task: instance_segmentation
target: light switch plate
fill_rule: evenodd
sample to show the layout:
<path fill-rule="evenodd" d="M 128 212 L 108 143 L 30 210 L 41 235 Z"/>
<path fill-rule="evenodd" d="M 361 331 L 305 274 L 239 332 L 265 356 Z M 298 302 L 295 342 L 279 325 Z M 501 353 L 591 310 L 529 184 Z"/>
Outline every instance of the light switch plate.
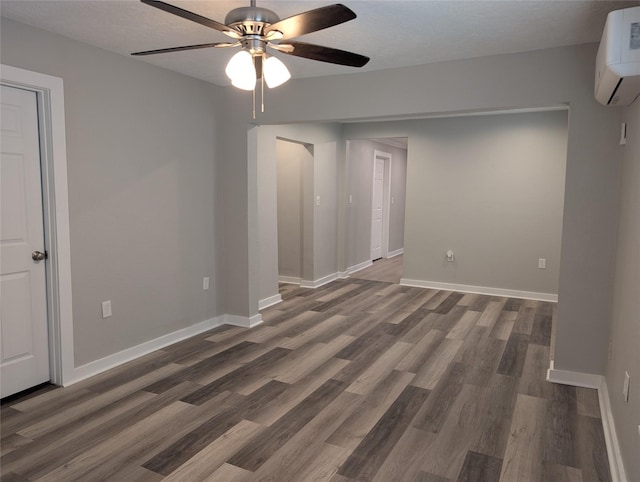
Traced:
<path fill-rule="evenodd" d="M 106 300 L 108 301 L 104 301 L 101 303 L 102 313 L 102 318 L 104 319 L 112 316 L 112 311 L 111 300 Z"/>
<path fill-rule="evenodd" d="M 625 373 L 623 387 L 623 398 L 625 402 L 628 402 L 629 394 L 630 376 L 629 374 L 626 370 Z"/>

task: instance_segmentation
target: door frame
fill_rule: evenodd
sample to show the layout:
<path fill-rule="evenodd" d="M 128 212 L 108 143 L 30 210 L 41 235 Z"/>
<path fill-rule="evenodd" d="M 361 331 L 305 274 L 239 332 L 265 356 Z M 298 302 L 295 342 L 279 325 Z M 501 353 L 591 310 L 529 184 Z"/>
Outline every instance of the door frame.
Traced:
<path fill-rule="evenodd" d="M 382 224 L 381 257 L 387 259 L 389 251 L 390 224 L 389 220 L 390 212 L 391 173 L 392 153 L 374 149 L 374 153 L 372 161 L 372 179 L 371 202 L 371 232 L 373 229 L 373 208 L 375 185 L 375 167 L 376 159 L 380 158 L 384 160 L 383 165 L 383 181 Z M 372 248 L 370 248 L 370 258 L 371 257 Z"/>
<path fill-rule="evenodd" d="M 50 357 L 50 381 L 58 385 L 68 385 L 74 381 L 74 358 L 70 248 L 68 193 L 63 79 L 2 64 L 0 64 L 0 84 L 35 92 L 37 99 L 40 145 L 45 248 L 48 253 L 46 276 L 46 295 Z"/>

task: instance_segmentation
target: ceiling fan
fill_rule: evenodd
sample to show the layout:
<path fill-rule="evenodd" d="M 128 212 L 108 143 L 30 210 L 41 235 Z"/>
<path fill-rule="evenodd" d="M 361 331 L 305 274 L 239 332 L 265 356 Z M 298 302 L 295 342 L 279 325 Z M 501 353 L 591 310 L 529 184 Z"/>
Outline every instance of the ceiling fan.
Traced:
<path fill-rule="evenodd" d="M 282 84 L 290 78 L 290 73 L 284 64 L 277 58 L 267 54 L 267 48 L 286 54 L 334 64 L 356 67 L 362 67 L 369 61 L 368 57 L 354 53 L 324 46 L 289 40 L 296 37 L 337 25 L 355 19 L 357 14 L 342 4 L 335 4 L 307 11 L 281 20 L 276 13 L 268 9 L 256 6 L 255 0 L 251 0 L 250 6 L 235 8 L 227 14 L 224 24 L 161 1 L 149 0 L 141 0 L 143 3 L 221 32 L 231 38 L 233 42 L 221 42 L 192 45 L 136 52 L 131 55 L 139 56 L 206 48 L 241 47 L 241 51 L 232 56 L 225 70 L 233 85 L 241 89 L 255 91 L 256 80 L 260 79 L 272 88 Z"/>

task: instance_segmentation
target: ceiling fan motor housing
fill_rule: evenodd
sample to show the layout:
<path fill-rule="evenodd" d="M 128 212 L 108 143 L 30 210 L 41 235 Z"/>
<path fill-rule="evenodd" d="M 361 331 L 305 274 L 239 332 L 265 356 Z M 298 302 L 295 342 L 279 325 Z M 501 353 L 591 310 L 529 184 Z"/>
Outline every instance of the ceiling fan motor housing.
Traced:
<path fill-rule="evenodd" d="M 225 24 L 240 31 L 244 35 L 254 35 L 263 36 L 265 27 L 281 20 L 276 13 L 268 9 L 254 6 L 237 8 L 229 12 L 225 19 Z"/>

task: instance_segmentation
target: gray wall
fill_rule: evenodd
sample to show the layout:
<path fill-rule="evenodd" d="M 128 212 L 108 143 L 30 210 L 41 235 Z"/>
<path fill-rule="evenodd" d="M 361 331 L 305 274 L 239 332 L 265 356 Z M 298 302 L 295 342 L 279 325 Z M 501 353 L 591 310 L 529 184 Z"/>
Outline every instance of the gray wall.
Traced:
<path fill-rule="evenodd" d="M 405 190 L 406 178 L 407 151 L 402 149 L 366 139 L 348 139 L 347 144 L 347 175 L 348 179 L 347 196 L 351 195 L 352 203 L 347 203 L 347 268 L 352 267 L 371 260 L 371 226 L 372 204 L 373 166 L 374 150 L 390 153 L 392 157 L 391 168 L 391 184 L 390 195 L 394 197 L 394 204 L 390 205 L 389 222 L 389 252 L 404 248 Z"/>
<path fill-rule="evenodd" d="M 617 247 L 616 253 L 613 302 L 611 316 L 611 330 L 612 350 L 606 373 L 606 379 L 618 437 L 629 481 L 640 480 L 640 438 L 637 433 L 640 422 L 640 101 L 636 100 L 632 106 L 625 109 L 628 136 L 623 156 L 622 167 Z M 629 402 L 625 403 L 622 397 L 622 389 L 625 370 L 631 375 Z"/>
<path fill-rule="evenodd" d="M 412 122 L 411 145 L 408 164 L 404 270 L 403 279 L 507 289 L 540 293 L 557 294 L 558 286 L 567 139 L 567 111 L 446 118 Z M 448 249 L 454 250 L 454 262 L 447 262 L 444 255 Z M 546 258 L 547 269 L 538 269 L 538 258 Z"/>
<path fill-rule="evenodd" d="M 337 141 L 326 142 L 314 144 L 313 172 L 314 200 L 320 199 L 320 203 L 315 203 L 313 210 L 314 228 L 313 274 L 310 278 L 305 274 L 305 280 L 314 282 L 336 274 L 338 270 L 337 236 L 338 226 L 338 176 Z"/>
<path fill-rule="evenodd" d="M 288 141 L 278 140 L 276 145 L 277 167 L 277 218 L 278 252 L 278 276 L 302 278 L 302 268 L 303 218 L 302 214 L 303 208 L 303 162 L 305 157 L 312 155 L 304 145 Z"/>
<path fill-rule="evenodd" d="M 78 366 L 223 313 L 222 301 L 218 295 L 220 241 L 217 235 L 215 208 L 216 185 L 219 174 L 215 160 L 218 101 L 222 90 L 208 84 L 2 18 L 0 52 L 2 63 L 63 78 L 65 94 L 75 362 Z M 113 302 L 113 317 L 103 320 L 100 314 L 100 302 L 108 299 Z M 211 277 L 211 290 L 202 291 L 203 276 Z"/>

